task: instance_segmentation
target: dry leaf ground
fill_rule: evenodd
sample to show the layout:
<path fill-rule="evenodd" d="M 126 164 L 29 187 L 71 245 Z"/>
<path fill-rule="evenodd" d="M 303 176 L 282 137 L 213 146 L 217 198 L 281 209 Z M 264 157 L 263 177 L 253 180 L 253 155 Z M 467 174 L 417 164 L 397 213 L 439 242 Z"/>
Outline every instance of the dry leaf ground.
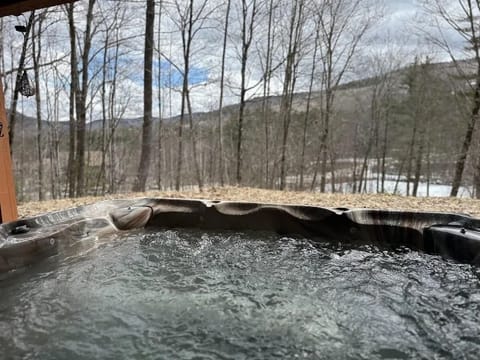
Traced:
<path fill-rule="evenodd" d="M 171 198 L 183 198 L 253 202 L 312 205 L 326 207 L 368 208 L 383 209 L 452 212 L 466 214 L 480 218 L 480 200 L 452 198 L 418 198 L 393 195 L 377 194 L 325 194 L 309 192 L 281 191 L 241 187 L 224 187 L 220 188 L 207 188 L 203 192 L 195 191 L 183 191 L 179 192 L 167 191 L 152 191 L 144 193 L 129 193 L 100 197 L 89 197 L 73 199 L 66 199 L 37 202 L 31 202 L 19 204 L 19 217 L 29 217 L 44 213 L 93 203 L 104 200 L 147 197 L 156 198 L 162 197 Z"/>

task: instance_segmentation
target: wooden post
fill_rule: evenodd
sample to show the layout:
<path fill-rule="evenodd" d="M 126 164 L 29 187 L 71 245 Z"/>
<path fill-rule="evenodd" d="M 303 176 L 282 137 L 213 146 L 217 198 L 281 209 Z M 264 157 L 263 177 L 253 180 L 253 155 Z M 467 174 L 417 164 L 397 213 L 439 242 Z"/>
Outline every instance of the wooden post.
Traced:
<path fill-rule="evenodd" d="M 5 101 L 2 83 L 0 79 L 0 223 L 13 221 L 17 219 L 18 215 L 17 208 L 14 182 L 13 177 L 11 156 L 10 155 L 10 150 L 8 128 L 5 106 Z"/>

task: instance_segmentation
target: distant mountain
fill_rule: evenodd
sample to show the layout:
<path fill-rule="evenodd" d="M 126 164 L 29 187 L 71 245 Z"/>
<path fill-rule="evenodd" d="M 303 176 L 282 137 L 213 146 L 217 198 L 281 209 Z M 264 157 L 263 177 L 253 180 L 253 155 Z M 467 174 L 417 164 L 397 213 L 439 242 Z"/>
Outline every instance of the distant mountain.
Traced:
<path fill-rule="evenodd" d="M 475 73 L 475 64 L 473 60 L 461 60 L 456 63 L 450 62 L 434 63 L 430 64 L 430 70 L 434 76 L 444 79 L 449 79 L 457 82 L 459 86 L 463 86 L 469 79 L 474 77 Z M 357 80 L 339 85 L 337 89 L 337 101 L 342 104 L 342 108 L 347 109 L 351 108 L 355 106 L 352 100 L 352 95 L 357 99 L 362 99 L 362 94 L 366 94 L 370 89 L 382 80 L 378 77 L 368 77 L 368 78 Z M 23 131 L 31 133 L 35 133 L 37 127 L 36 118 L 31 117 L 17 112 L 16 123 L 16 132 Z M 394 87 L 399 93 L 401 91 L 405 77 L 410 66 L 394 71 L 388 75 L 395 85 Z M 142 126 L 143 120 L 142 116 L 131 118 L 122 118 L 118 125 L 118 129 L 133 128 L 138 128 Z M 247 103 L 246 108 L 246 112 L 260 111 L 264 100 L 262 97 L 251 98 Z M 55 126 L 59 132 L 68 132 L 69 125 L 67 121 L 51 122 L 42 120 L 43 128 L 46 129 L 51 126 Z M 308 94 L 304 92 L 298 93 L 294 96 L 293 105 L 294 109 L 304 109 L 307 100 Z M 218 110 L 207 112 L 197 112 L 192 115 L 195 122 L 206 120 L 216 116 Z M 270 96 L 268 100 L 270 107 L 278 111 L 280 107 L 281 96 Z M 97 119 L 87 124 L 87 128 L 94 131 L 102 129 L 102 119 Z M 238 110 L 238 104 L 224 106 L 224 116 L 234 115 Z M 311 95 L 312 107 L 318 106 L 319 92 L 316 92 Z M 173 117 L 163 119 L 164 123 L 177 123 L 181 117 L 177 115 Z M 158 122 L 158 117 L 154 117 L 153 122 Z"/>

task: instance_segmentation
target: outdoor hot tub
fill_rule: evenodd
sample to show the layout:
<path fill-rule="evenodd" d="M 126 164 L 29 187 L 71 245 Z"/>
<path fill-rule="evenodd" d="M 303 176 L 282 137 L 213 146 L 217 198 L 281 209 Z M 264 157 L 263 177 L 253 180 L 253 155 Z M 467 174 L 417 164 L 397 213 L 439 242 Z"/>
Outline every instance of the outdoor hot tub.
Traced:
<path fill-rule="evenodd" d="M 47 214 L 0 225 L 0 348 L 5 358 L 78 359 L 107 358 L 150 359 L 257 359 L 276 358 L 339 359 L 404 359 L 417 358 L 476 359 L 480 349 L 480 220 L 457 214 L 389 211 L 174 199 L 136 199 L 109 201 Z"/>

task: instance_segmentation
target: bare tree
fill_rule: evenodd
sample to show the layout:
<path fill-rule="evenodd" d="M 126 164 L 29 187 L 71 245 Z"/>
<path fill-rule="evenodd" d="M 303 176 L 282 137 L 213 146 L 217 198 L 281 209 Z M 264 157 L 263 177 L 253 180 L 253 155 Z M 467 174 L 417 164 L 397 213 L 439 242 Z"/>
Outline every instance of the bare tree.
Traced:
<path fill-rule="evenodd" d="M 120 31 L 126 20 L 127 7 L 116 4 L 113 10 L 111 7 L 105 8 L 100 7 L 101 15 L 104 19 L 102 22 L 102 30 L 104 38 L 102 53 L 102 61 L 100 86 L 102 127 L 101 132 L 101 162 L 99 172 L 96 180 L 95 193 L 100 189 L 101 193 L 105 194 L 108 183 L 110 192 L 115 191 L 115 165 L 116 159 L 112 150 L 114 146 L 115 133 L 120 119 L 124 111 L 121 107 L 117 113 L 116 108 L 117 101 L 116 92 L 119 70 L 119 63 L 120 49 L 122 41 L 120 37 Z M 110 171 L 107 174 L 107 163 L 110 167 Z M 124 96 L 122 100 L 128 100 L 128 96 Z"/>
<path fill-rule="evenodd" d="M 249 50 L 253 40 L 256 18 L 258 15 L 259 9 L 259 5 L 256 0 L 241 0 L 241 7 L 240 19 L 241 25 L 241 55 L 240 60 L 241 64 L 240 77 L 241 75 L 240 95 L 240 99 L 238 115 L 237 129 L 236 150 L 236 165 L 235 178 L 238 185 L 242 184 L 242 178 L 243 142 L 243 131 L 246 100 L 246 94 L 248 90 L 247 81 L 247 65 L 249 57 Z"/>
<path fill-rule="evenodd" d="M 331 123 L 333 116 L 333 107 L 337 88 L 350 66 L 355 53 L 360 43 L 367 31 L 371 26 L 375 13 L 370 13 L 363 0 L 340 0 L 336 1 L 326 0 L 317 5 L 315 11 L 320 28 L 321 38 L 321 59 L 323 68 L 322 83 L 324 87 L 321 112 L 321 121 L 322 125 L 317 163 L 321 162 L 321 170 L 320 191 L 324 192 L 326 188 L 326 181 Z M 316 166 L 312 187 L 314 187 L 318 166 Z M 331 169 L 332 175 L 335 169 Z"/>
<path fill-rule="evenodd" d="M 208 0 L 201 0 L 195 7 L 194 0 L 190 0 L 185 3 L 179 0 L 173 3 L 176 15 L 171 17 L 180 33 L 182 50 L 183 68 L 179 69 L 182 76 L 182 85 L 180 115 L 180 119 L 178 127 L 178 156 L 175 188 L 179 191 L 181 183 L 183 160 L 183 129 L 186 115 L 188 116 L 190 131 L 190 136 L 195 175 L 200 191 L 203 187 L 203 178 L 199 163 L 197 147 L 197 142 L 193 120 L 190 96 L 190 78 L 192 50 L 192 46 L 197 35 L 204 27 L 205 23 L 214 9 L 208 7 Z"/>
<path fill-rule="evenodd" d="M 319 25 L 318 27 L 319 22 L 317 20 L 315 30 L 315 36 L 313 52 L 311 65 L 310 76 L 306 105 L 306 108 L 303 121 L 302 139 L 302 143 L 300 165 L 300 175 L 299 186 L 300 190 L 304 190 L 305 161 L 307 145 L 307 133 L 309 125 L 310 119 L 311 108 L 313 91 L 314 84 L 317 67 L 317 61 L 319 42 L 320 32 Z"/>
<path fill-rule="evenodd" d="M 74 4 L 72 3 L 66 6 L 69 27 L 70 43 L 70 72 L 71 76 L 70 89 L 69 114 L 69 141 L 68 164 L 68 193 L 70 198 L 75 197 L 76 183 L 77 165 L 75 161 L 76 147 L 76 136 L 75 125 L 76 121 L 75 114 L 75 105 L 76 99 L 75 94 L 79 87 L 77 56 L 77 44 L 74 17 Z"/>
<path fill-rule="evenodd" d="M 32 27 L 32 47 L 35 84 L 35 97 L 37 121 L 37 148 L 38 170 L 38 197 L 40 201 L 45 199 L 43 188 L 44 172 L 43 156 L 42 151 L 43 147 L 42 120 L 41 102 L 40 81 L 40 71 L 39 66 L 41 57 L 42 41 L 42 29 L 45 18 L 46 12 L 44 11 L 36 17 L 36 22 Z"/>
<path fill-rule="evenodd" d="M 287 143 L 291 120 L 292 104 L 297 77 L 297 73 L 300 57 L 301 46 L 303 39 L 304 13 L 304 0 L 295 0 L 292 4 L 290 19 L 289 33 L 286 57 L 285 72 L 283 82 L 282 99 L 280 108 L 280 112 L 283 122 L 280 165 L 280 190 L 284 190 L 286 186 L 286 163 Z"/>
<path fill-rule="evenodd" d="M 276 37 L 274 22 L 276 19 L 276 10 L 280 3 L 270 0 L 268 6 L 268 20 L 266 38 L 266 52 L 263 68 L 263 89 L 262 110 L 262 114 L 264 125 L 264 184 L 268 189 L 270 180 L 270 118 L 271 114 L 270 103 L 271 82 L 274 69 L 273 68 L 273 55 L 275 47 L 275 35 Z"/>
<path fill-rule="evenodd" d="M 224 115 L 223 102 L 224 98 L 225 76 L 225 65 L 227 45 L 228 34 L 229 28 L 229 21 L 231 4 L 231 0 L 227 0 L 225 13 L 225 17 L 223 39 L 221 66 L 220 89 L 219 101 L 218 120 L 218 157 L 219 171 L 218 175 L 221 186 L 224 186 L 225 180 L 224 150 L 223 141 L 223 119 Z"/>
<path fill-rule="evenodd" d="M 376 192 L 385 192 L 386 164 L 387 153 L 390 149 L 389 142 L 389 135 L 391 120 L 391 109 L 393 105 L 392 101 L 394 90 L 398 85 L 396 80 L 395 71 L 400 68 L 400 64 L 403 59 L 398 57 L 399 50 L 397 47 L 391 48 L 388 44 L 389 40 L 387 38 L 385 45 L 381 50 L 371 53 L 368 57 L 365 66 L 360 69 L 363 73 L 369 73 L 373 80 L 369 87 L 369 104 L 364 97 L 358 100 L 359 119 L 362 113 L 369 114 L 369 118 L 366 124 L 357 122 L 355 125 L 354 142 L 353 192 L 360 192 L 365 189 L 368 179 L 368 164 L 375 165 L 376 170 Z M 360 173 L 357 178 L 357 157 L 360 150 L 360 145 L 362 145 L 364 150 L 364 156 L 360 168 Z M 362 103 L 366 105 L 366 108 L 362 107 Z M 375 164 L 371 160 L 375 160 Z"/>
<path fill-rule="evenodd" d="M 144 73 L 144 117 L 142 133 L 142 143 L 140 161 L 137 173 L 137 177 L 132 190 L 137 192 L 141 191 L 145 191 L 146 181 L 148 176 L 151 154 L 152 132 L 152 99 L 153 95 L 152 86 L 153 59 L 154 37 L 155 7 L 155 0 L 147 0 L 146 14 L 145 37 Z"/>
<path fill-rule="evenodd" d="M 70 175 L 70 186 L 69 194 L 79 197 L 85 195 L 85 159 L 86 135 L 87 100 L 89 88 L 89 78 L 90 52 L 92 44 L 92 40 L 96 30 L 93 23 L 94 16 L 93 12 L 96 0 L 89 0 L 87 8 L 85 27 L 83 34 L 83 47 L 79 58 L 77 51 L 77 32 L 75 24 L 74 4 L 67 5 L 67 13 L 69 24 L 69 29 L 71 53 L 71 79 L 70 130 L 70 141 L 75 141 L 75 147 L 70 142 L 70 159 L 69 163 Z M 80 58 L 81 64 L 81 70 L 78 68 Z M 73 125 L 75 125 L 74 136 L 72 129 Z"/>
<path fill-rule="evenodd" d="M 450 1 L 438 0 L 425 0 L 424 3 L 426 10 L 435 17 L 436 27 L 440 35 L 435 37 L 429 37 L 448 54 L 460 73 L 466 75 L 460 65 L 456 54 L 456 50 L 445 34 L 442 25 L 446 23 L 468 44 L 467 50 L 470 56 L 473 54 L 476 70 L 474 81 L 470 83 L 471 99 L 472 99 L 470 117 L 461 147 L 456 159 L 455 169 L 450 196 L 457 196 L 461 184 L 467 158 L 471 146 L 475 128 L 480 111 L 480 35 L 478 27 L 478 18 L 480 15 L 480 2 L 476 0 L 456 0 L 454 4 Z M 480 172 L 480 162 L 478 168 Z"/>
<path fill-rule="evenodd" d="M 159 50 L 158 53 L 158 70 L 157 74 L 158 92 L 158 125 L 157 142 L 158 146 L 157 153 L 157 185 L 159 189 L 162 189 L 163 180 L 164 174 L 163 175 L 164 148 L 164 144 L 163 137 L 164 139 L 163 116 L 163 108 L 164 110 L 162 95 L 162 83 L 163 79 L 162 68 L 162 61 L 161 54 Z M 160 0 L 159 5 L 158 23 L 157 40 L 157 46 L 158 50 L 161 49 L 161 41 L 162 37 L 161 34 L 163 2 L 164 1 Z"/>

